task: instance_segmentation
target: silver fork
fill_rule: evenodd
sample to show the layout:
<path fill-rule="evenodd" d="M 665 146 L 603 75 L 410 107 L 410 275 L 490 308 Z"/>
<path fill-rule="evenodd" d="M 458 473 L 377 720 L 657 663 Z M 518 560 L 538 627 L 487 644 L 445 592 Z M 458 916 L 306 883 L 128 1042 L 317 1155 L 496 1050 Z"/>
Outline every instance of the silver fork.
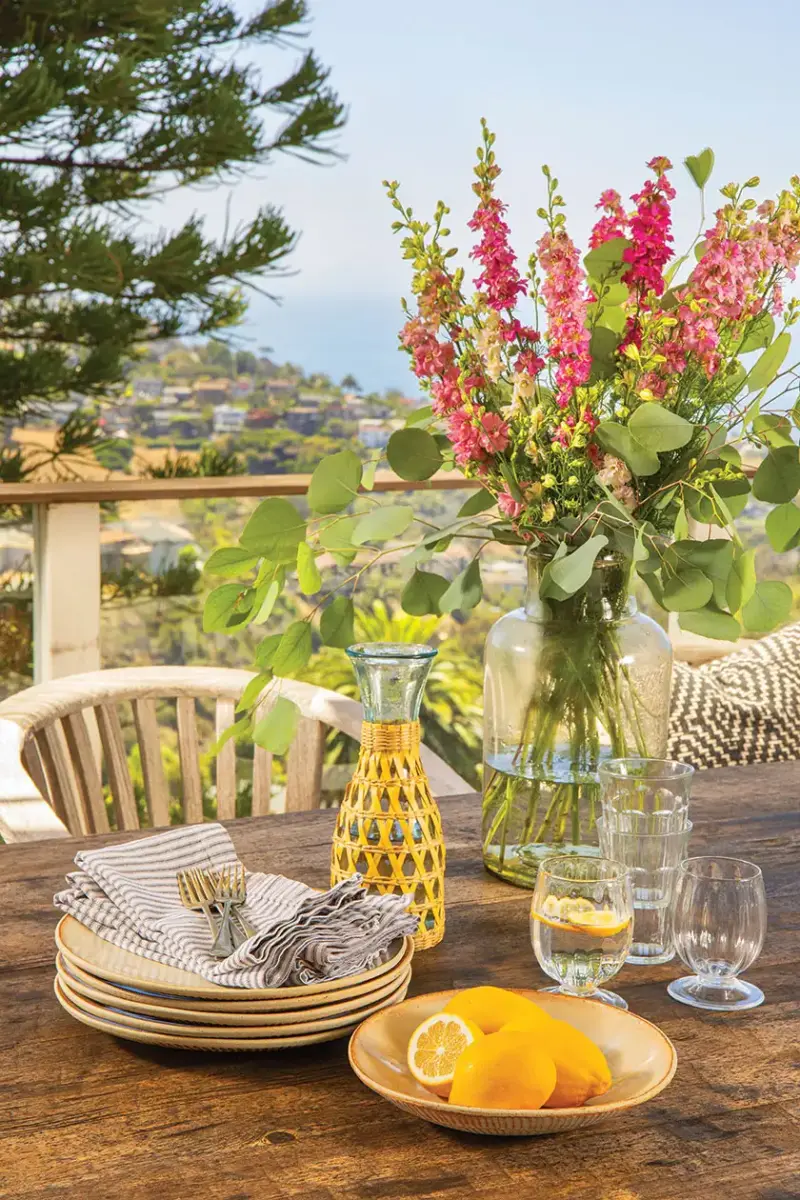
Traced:
<path fill-rule="evenodd" d="M 227 934 L 222 927 L 218 927 L 214 919 L 206 889 L 201 879 L 197 878 L 202 874 L 194 869 L 188 869 L 177 872 L 177 885 L 182 904 L 188 909 L 194 911 L 202 911 L 207 921 L 213 940 L 211 951 L 214 956 L 220 958 L 227 957 L 232 951 L 233 947 Z"/>
<path fill-rule="evenodd" d="M 244 865 L 240 862 L 236 862 L 231 866 L 227 866 L 215 873 L 215 895 L 217 900 L 227 906 L 228 913 L 246 939 L 250 938 L 257 932 L 244 917 L 239 910 L 246 900 L 246 879 Z"/>

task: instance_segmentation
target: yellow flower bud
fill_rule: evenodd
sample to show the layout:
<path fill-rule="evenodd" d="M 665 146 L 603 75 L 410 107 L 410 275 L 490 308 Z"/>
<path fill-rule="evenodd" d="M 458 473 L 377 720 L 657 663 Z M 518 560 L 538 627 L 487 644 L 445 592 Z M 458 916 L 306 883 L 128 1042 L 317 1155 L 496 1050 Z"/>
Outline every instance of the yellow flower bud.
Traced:
<path fill-rule="evenodd" d="M 541 518 L 543 523 L 551 523 L 555 516 L 555 505 L 551 502 L 546 502 L 542 508 L 542 516 Z"/>
<path fill-rule="evenodd" d="M 654 393 L 648 388 L 642 388 L 638 394 L 639 398 L 643 401 L 653 401 L 655 398 Z"/>
<path fill-rule="evenodd" d="M 547 489 L 555 487 L 557 482 L 555 477 L 551 474 L 548 473 L 543 477 L 542 482 L 543 487 Z"/>

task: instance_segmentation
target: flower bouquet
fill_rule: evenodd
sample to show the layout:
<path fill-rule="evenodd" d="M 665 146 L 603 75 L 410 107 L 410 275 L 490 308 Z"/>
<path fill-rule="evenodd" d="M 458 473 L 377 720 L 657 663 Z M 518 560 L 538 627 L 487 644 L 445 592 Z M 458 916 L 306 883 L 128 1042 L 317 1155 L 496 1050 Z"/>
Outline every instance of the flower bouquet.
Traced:
<path fill-rule="evenodd" d="M 387 446 L 388 465 L 405 481 L 424 480 L 449 465 L 481 485 L 449 527 L 420 526 L 407 503 L 383 505 L 370 493 L 376 465 L 346 450 L 321 461 L 308 490 L 309 521 L 284 499 L 261 504 L 235 546 L 213 555 L 208 571 L 250 572 L 249 584 L 225 584 L 208 597 L 206 628 L 229 628 L 265 618 L 292 569 L 302 593 L 320 597 L 303 617 L 265 640 L 258 653 L 259 685 L 302 668 L 311 652 L 313 622 L 327 644 L 344 645 L 352 636 L 352 585 L 390 549 L 408 548 L 411 570 L 401 598 L 409 613 L 468 612 L 482 597 L 479 554 L 492 541 L 520 546 L 528 556 L 531 583 L 523 615 L 531 630 L 501 630 L 487 653 L 486 859 L 499 873 L 524 878 L 526 853 L 535 864 L 538 846 L 587 842 L 599 758 L 629 753 L 660 754 L 665 741 L 669 684 L 669 647 L 631 611 L 630 576 L 642 580 L 659 607 L 678 614 L 682 628 L 724 640 L 767 631 L 787 619 L 793 596 L 785 582 L 757 580 L 753 552 L 742 544 L 734 524 L 751 495 L 774 506 L 766 519 L 767 538 L 778 552 L 800 545 L 797 368 L 785 365 L 799 303 L 783 295 L 800 259 L 800 178 L 775 198 L 758 203 L 751 195 L 760 180 L 725 185 L 714 219 L 705 218 L 703 194 L 715 160 L 710 149 L 685 161 L 701 196 L 701 224 L 694 244 L 679 258 L 672 253 L 672 164 L 662 156 L 650 160 L 650 176 L 626 208 L 616 190 L 603 191 L 584 257 L 569 236 L 558 182 L 546 167 L 542 233 L 523 275 L 510 245 L 505 206 L 496 194 L 495 138 L 485 125 L 474 177 L 475 289 L 467 289 L 464 268 L 455 266 L 442 202 L 430 222 L 420 220 L 399 199 L 397 183 L 387 184 L 404 253 L 413 267 L 412 297 L 400 339 L 432 404 L 415 412 Z M 450 580 L 426 567 L 457 536 L 476 546 L 463 570 Z M 294 718 L 287 700 L 279 716 L 240 726 L 273 749 L 289 735 Z M 324 549 L 354 570 L 325 588 L 315 558 Z M 742 459 L 743 447 L 758 459 L 754 472 Z"/>

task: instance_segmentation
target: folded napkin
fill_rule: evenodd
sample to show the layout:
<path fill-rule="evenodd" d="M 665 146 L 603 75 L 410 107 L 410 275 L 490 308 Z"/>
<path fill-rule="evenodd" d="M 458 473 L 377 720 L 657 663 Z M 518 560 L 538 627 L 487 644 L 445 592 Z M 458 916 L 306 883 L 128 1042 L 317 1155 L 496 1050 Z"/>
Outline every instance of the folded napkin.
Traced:
<path fill-rule="evenodd" d="M 210 933 L 205 917 L 181 906 L 176 879 L 178 870 L 195 867 L 220 868 L 238 861 L 230 835 L 217 823 L 179 828 L 144 839 L 112 847 L 79 851 L 74 860 L 79 869 L 67 876 L 68 887 L 54 897 L 55 905 L 115 945 L 151 959 L 193 972 L 216 984 L 237 987 L 267 987 L 312 983 L 339 978 L 377 966 L 390 958 L 389 943 L 416 930 L 417 918 L 407 910 L 410 897 L 368 894 L 357 874 L 323 893 L 283 876 L 247 872 L 247 900 L 242 913 L 258 932 L 223 961 L 212 957 Z"/>

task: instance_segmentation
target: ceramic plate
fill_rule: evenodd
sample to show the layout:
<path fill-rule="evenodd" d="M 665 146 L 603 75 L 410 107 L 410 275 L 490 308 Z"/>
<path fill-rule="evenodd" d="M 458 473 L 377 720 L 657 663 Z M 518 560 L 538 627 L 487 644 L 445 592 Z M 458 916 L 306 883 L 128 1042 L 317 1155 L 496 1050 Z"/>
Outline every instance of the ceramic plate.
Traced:
<path fill-rule="evenodd" d="M 359 985 L 329 993 L 321 992 L 307 998 L 299 997 L 277 1000 L 250 1000 L 246 998 L 230 1001 L 196 1000 L 165 993 L 149 993 L 109 982 L 84 970 L 63 951 L 56 955 L 56 965 L 62 974 L 66 974 L 73 987 L 78 983 L 101 994 L 90 996 L 106 1005 L 112 1004 L 138 1012 L 165 1006 L 180 1007 L 183 1016 L 188 1015 L 199 1022 L 235 1024 L 259 1023 L 266 1022 L 279 1024 L 278 1017 L 284 1014 L 287 1021 L 305 1019 L 313 1009 L 314 1016 L 337 1015 L 372 1002 L 378 989 L 389 989 L 409 970 L 414 946 L 410 942 L 398 965 L 376 978 Z M 242 1022 L 232 1019 L 238 1016 L 247 1017 Z"/>
<path fill-rule="evenodd" d="M 57 947 L 66 958 L 87 972 L 108 981 L 155 994 L 213 999 L 260 999 L 265 1000 L 306 999 L 340 992 L 376 979 L 398 965 L 409 950 L 411 939 L 407 938 L 393 944 L 386 962 L 362 973 L 311 985 L 273 988 L 234 988 L 211 983 L 200 976 L 144 957 L 118 947 L 98 935 L 67 914 L 59 921 L 55 936 Z"/>
<path fill-rule="evenodd" d="M 369 998 L 365 1004 L 360 997 L 357 1006 L 334 1016 L 314 1008 L 305 1014 L 293 1014 L 289 1023 L 286 1014 L 278 1014 L 275 1022 L 269 1014 L 212 1014 L 211 1023 L 205 1019 L 198 1023 L 196 1014 L 171 1006 L 138 1006 L 135 1001 L 122 1003 L 101 993 L 87 994 L 94 991 L 62 971 L 57 974 L 61 989 L 72 1004 L 93 1015 L 113 1020 L 132 1028 L 142 1028 L 201 1037 L 212 1036 L 253 1038 L 291 1036 L 353 1026 L 387 1004 L 396 1002 L 406 994 L 411 974 L 409 969 L 405 974 Z"/>
<path fill-rule="evenodd" d="M 57 1000 L 66 1012 L 77 1020 L 93 1028 L 122 1039 L 170 1048 L 210 1051 L 231 1051 L 246 1052 L 264 1050 L 274 1051 L 304 1047 L 337 1039 L 349 1035 L 354 1027 L 354 1021 L 342 1028 L 297 1036 L 257 1038 L 239 1038 L 227 1036 L 200 1037 L 194 1036 L 180 1036 L 153 1030 L 130 1028 L 119 1023 L 110 1012 L 107 1017 L 98 1017 L 83 1010 L 69 999 L 56 978 L 54 988 Z M 398 999 L 402 998 L 405 989 L 401 987 Z"/>
<path fill-rule="evenodd" d="M 457 992 L 449 991 L 415 997 L 366 1019 L 353 1034 L 349 1049 L 350 1065 L 363 1083 L 401 1109 L 430 1122 L 473 1133 L 524 1136 L 550 1133 L 594 1124 L 653 1098 L 669 1084 L 676 1070 L 677 1058 L 673 1044 L 655 1025 L 633 1014 L 598 1002 L 521 989 L 518 993 L 536 1002 L 552 1016 L 568 1022 L 592 1038 L 604 1052 L 613 1076 L 612 1088 L 601 1097 L 592 1098 L 581 1108 L 526 1110 L 500 1110 L 459 1107 L 435 1097 L 412 1078 L 405 1061 L 410 1035 L 420 1022 L 439 1011 Z"/>

